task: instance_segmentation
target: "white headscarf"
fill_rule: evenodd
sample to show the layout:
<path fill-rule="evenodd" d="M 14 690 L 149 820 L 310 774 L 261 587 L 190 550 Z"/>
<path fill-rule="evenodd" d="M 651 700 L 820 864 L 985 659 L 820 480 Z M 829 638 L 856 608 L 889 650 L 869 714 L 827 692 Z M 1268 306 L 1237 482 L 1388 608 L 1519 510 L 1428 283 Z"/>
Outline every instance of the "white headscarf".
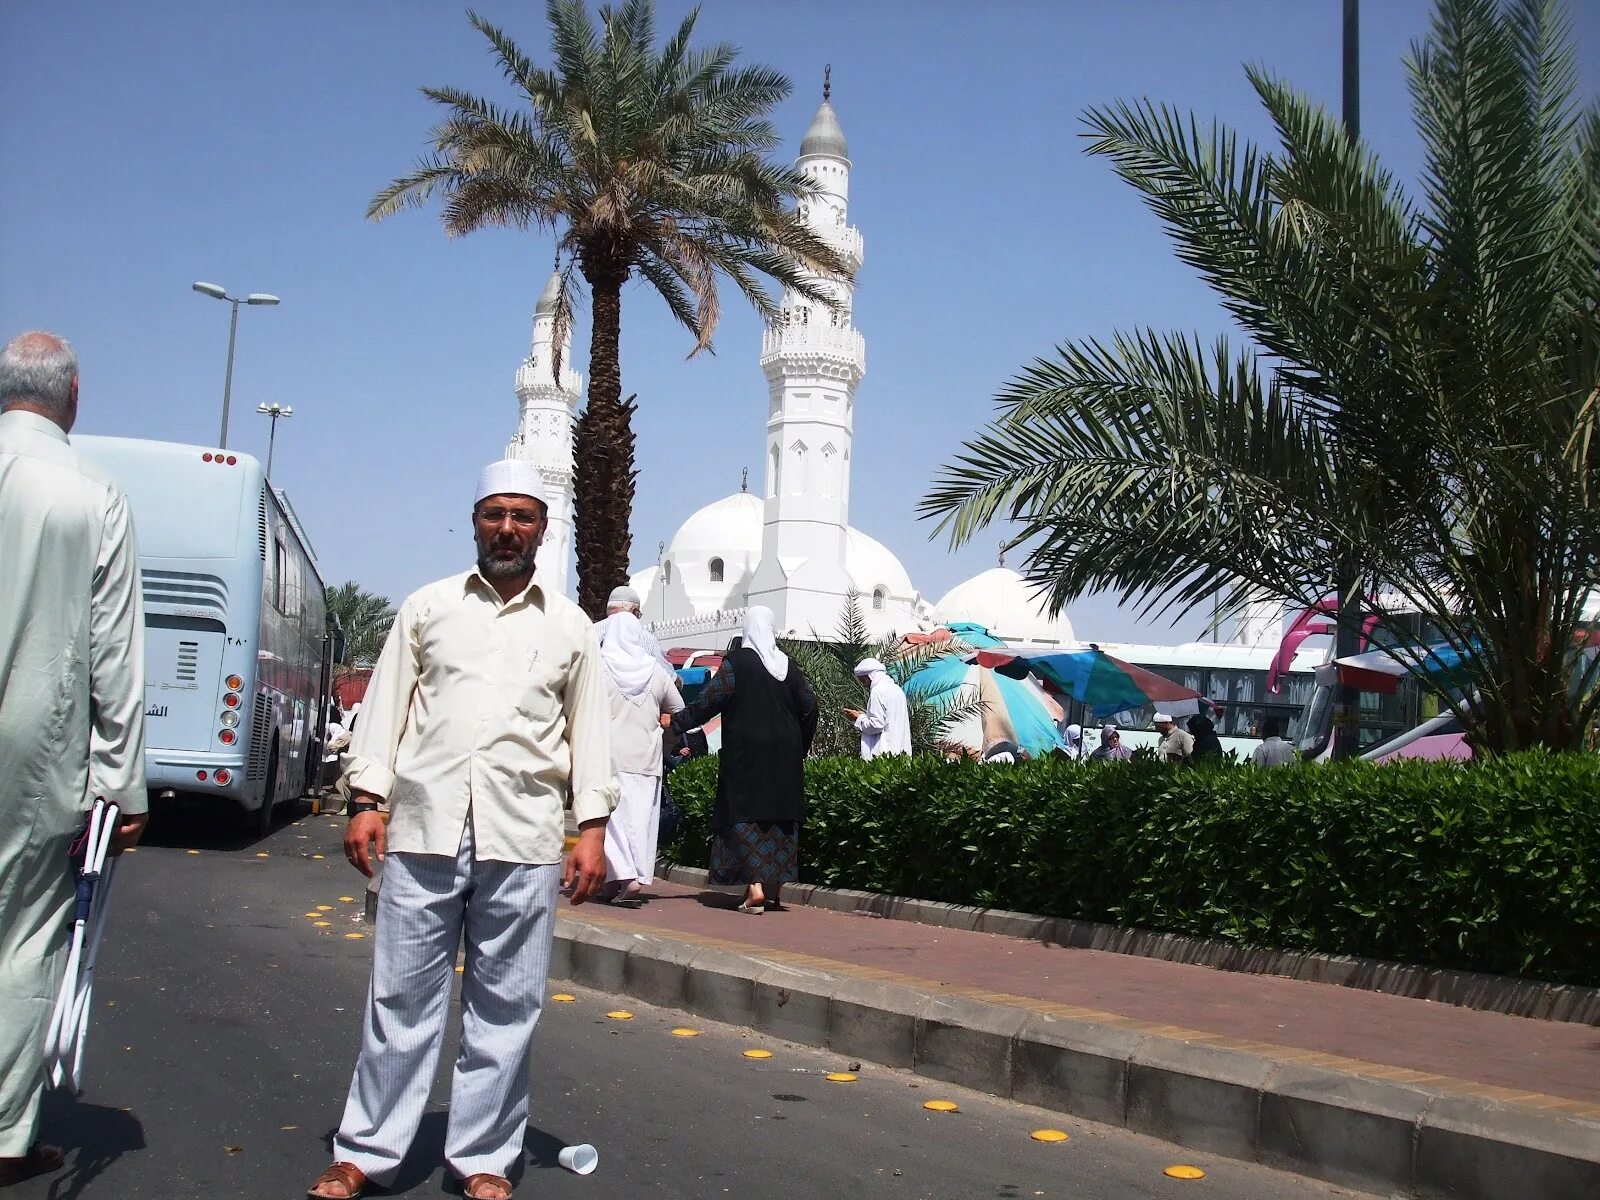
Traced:
<path fill-rule="evenodd" d="M 634 613 L 624 611 L 612 614 L 597 624 L 602 662 L 619 690 L 630 699 L 637 699 L 648 691 L 659 665 L 646 646 L 643 627 Z"/>
<path fill-rule="evenodd" d="M 771 609 L 764 606 L 753 606 L 746 610 L 742 633 L 742 646 L 756 652 L 767 672 L 777 681 L 785 681 L 789 667 L 789 658 L 777 648 L 775 633 L 775 618 Z"/>
<path fill-rule="evenodd" d="M 887 674 L 887 668 L 882 662 L 874 657 L 869 657 L 860 661 L 854 669 L 854 674 L 859 677 L 872 678 L 878 674 Z"/>
<path fill-rule="evenodd" d="M 1065 741 L 1068 751 L 1075 754 L 1081 752 L 1083 747 L 1082 736 L 1082 725 L 1075 723 L 1067 725 L 1065 731 Z"/>

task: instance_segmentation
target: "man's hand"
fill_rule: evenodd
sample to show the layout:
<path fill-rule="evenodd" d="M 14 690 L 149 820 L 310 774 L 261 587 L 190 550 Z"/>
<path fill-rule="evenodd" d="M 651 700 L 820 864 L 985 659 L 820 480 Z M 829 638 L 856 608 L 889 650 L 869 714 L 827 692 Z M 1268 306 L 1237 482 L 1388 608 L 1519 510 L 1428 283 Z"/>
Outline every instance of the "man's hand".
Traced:
<path fill-rule="evenodd" d="M 109 853 L 116 855 L 133 847 L 139 842 L 148 822 L 148 812 L 134 815 L 121 815 L 113 835 Z"/>
<path fill-rule="evenodd" d="M 673 715 L 668 713 L 662 713 L 659 719 L 660 726 L 663 731 L 670 731 L 673 724 Z"/>
<path fill-rule="evenodd" d="M 606 873 L 604 854 L 604 841 L 607 818 L 599 818 L 581 823 L 576 844 L 568 855 L 563 872 L 562 887 L 570 895 L 570 903 L 575 906 L 586 902 L 604 882 Z"/>
<path fill-rule="evenodd" d="M 369 811 L 355 815 L 350 819 L 345 833 L 344 846 L 347 860 L 365 876 L 371 877 L 373 873 L 372 859 L 369 855 L 369 844 L 379 864 L 383 862 L 386 850 L 386 826 L 379 812 Z M 364 798 L 377 799 L 361 793 L 356 794 Z"/>
<path fill-rule="evenodd" d="M 851 708 L 845 708 L 843 711 L 845 716 L 849 721 L 854 722 L 863 715 L 862 710 Z"/>

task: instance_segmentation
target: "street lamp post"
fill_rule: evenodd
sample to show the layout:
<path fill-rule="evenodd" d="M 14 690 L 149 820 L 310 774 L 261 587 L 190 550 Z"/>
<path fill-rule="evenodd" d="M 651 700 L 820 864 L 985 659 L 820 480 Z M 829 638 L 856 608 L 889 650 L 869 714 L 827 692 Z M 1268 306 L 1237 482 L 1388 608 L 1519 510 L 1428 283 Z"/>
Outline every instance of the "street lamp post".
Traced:
<path fill-rule="evenodd" d="M 230 296 L 221 286 L 205 282 L 196 282 L 192 284 L 193 290 L 207 296 L 229 302 L 232 306 L 220 434 L 218 445 L 225 450 L 227 443 L 231 385 L 239 304 L 275 306 L 280 303 L 279 297 L 265 293 L 252 293 L 238 298 Z"/>
<path fill-rule="evenodd" d="M 292 406 L 283 406 L 274 401 L 272 404 L 259 403 L 256 412 L 271 417 L 271 429 L 269 435 L 269 451 L 265 471 L 267 479 L 270 480 L 275 444 L 276 425 L 279 418 L 288 418 L 293 416 Z"/>

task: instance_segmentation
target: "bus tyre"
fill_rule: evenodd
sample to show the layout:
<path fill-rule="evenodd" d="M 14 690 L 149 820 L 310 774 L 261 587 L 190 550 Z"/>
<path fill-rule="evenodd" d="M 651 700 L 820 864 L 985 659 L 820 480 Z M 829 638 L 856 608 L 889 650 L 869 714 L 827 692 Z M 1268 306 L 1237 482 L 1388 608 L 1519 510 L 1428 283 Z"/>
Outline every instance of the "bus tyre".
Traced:
<path fill-rule="evenodd" d="M 275 740 L 270 755 L 261 804 L 256 812 L 256 831 L 258 838 L 264 838 L 271 832 L 275 803 L 278 769 L 278 748 Z"/>

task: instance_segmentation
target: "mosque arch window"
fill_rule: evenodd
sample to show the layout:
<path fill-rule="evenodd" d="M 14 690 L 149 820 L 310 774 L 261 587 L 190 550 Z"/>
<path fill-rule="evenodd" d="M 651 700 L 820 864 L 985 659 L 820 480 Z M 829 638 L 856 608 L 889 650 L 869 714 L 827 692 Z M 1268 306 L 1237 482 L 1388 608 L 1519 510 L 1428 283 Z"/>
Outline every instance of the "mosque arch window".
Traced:
<path fill-rule="evenodd" d="M 670 585 L 672 580 L 672 566 L 670 558 L 663 563 L 663 580 L 665 584 Z"/>
<path fill-rule="evenodd" d="M 773 498 L 778 495 L 780 470 L 781 466 L 779 449 L 776 442 L 769 447 L 769 455 L 767 479 L 767 498 Z"/>
<path fill-rule="evenodd" d="M 724 582 L 725 567 L 723 558 L 714 557 L 709 560 L 708 569 L 710 582 Z"/>
<path fill-rule="evenodd" d="M 887 589 L 881 585 L 874 589 L 872 595 L 872 607 L 874 611 L 883 611 L 885 607 L 887 598 Z"/>

